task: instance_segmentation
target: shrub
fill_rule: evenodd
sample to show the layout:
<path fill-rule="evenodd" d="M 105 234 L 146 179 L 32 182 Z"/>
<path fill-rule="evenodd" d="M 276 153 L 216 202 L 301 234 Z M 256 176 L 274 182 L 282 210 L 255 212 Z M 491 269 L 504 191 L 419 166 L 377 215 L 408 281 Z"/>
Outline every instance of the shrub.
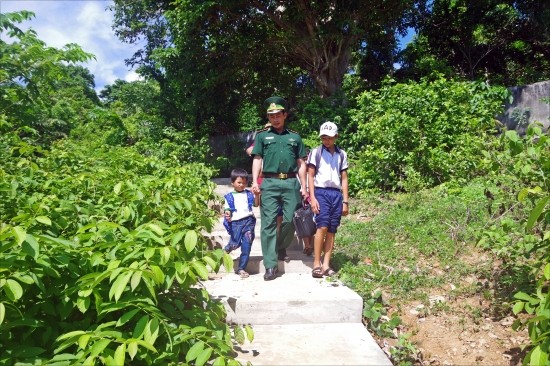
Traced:
<path fill-rule="evenodd" d="M 357 126 L 357 132 L 349 137 L 350 150 L 355 152 L 357 161 L 353 168 L 356 172 L 349 178 L 352 191 L 358 191 L 374 187 L 390 190 L 422 189 L 455 179 L 469 179 L 477 174 L 482 147 L 495 131 L 494 117 L 501 108 L 508 93 L 505 88 L 491 87 L 484 83 L 446 81 L 440 79 L 433 81 L 423 81 L 419 83 L 398 84 L 386 83 L 380 90 L 365 92 L 358 97 L 358 107 L 350 112 L 353 124 Z"/>
<path fill-rule="evenodd" d="M 488 210 L 493 216 L 491 221 L 480 235 L 479 245 L 496 253 L 503 261 L 509 291 L 514 292 L 513 314 L 526 313 L 528 318 L 517 319 L 513 325 L 516 330 L 527 327 L 531 343 L 523 364 L 542 365 L 548 363 L 550 351 L 550 204 L 550 134 L 542 132 L 540 127 L 530 126 L 525 137 L 519 137 L 515 131 L 508 131 L 501 136 L 496 146 L 491 150 L 484 153 L 486 164 L 490 173 L 486 193 L 489 200 Z"/>
<path fill-rule="evenodd" d="M 4 163 L 0 171 L 0 346 L 0 364 L 131 364 L 164 364 L 191 363 L 199 365 L 211 362 L 234 364 L 232 331 L 226 323 L 223 305 L 211 299 L 199 282 L 208 278 L 209 269 L 217 271 L 222 263 L 230 269 L 233 261 L 221 249 L 209 250 L 201 232 L 212 228 L 215 213 L 206 205 L 213 196 L 212 171 L 200 163 L 180 167 L 178 162 L 145 158 L 131 149 L 116 147 L 91 149 L 87 146 L 66 141 L 57 142 L 50 153 L 21 141 L 14 133 L 0 136 L 0 154 Z M 243 328 L 236 327 L 236 341 L 244 341 Z M 246 328 L 250 340 L 250 329 Z"/>

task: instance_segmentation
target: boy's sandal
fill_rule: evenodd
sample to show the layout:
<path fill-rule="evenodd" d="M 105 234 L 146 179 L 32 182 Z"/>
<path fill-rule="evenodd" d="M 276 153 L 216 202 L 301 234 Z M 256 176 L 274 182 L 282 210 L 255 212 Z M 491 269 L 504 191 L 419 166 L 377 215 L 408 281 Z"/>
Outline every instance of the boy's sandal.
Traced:
<path fill-rule="evenodd" d="M 330 277 L 336 274 L 336 273 L 333 269 L 329 267 L 330 268 L 327 268 L 324 272 L 324 276 Z"/>
<path fill-rule="evenodd" d="M 323 273 L 321 267 L 317 267 L 312 270 L 312 277 L 317 278 L 321 278 L 323 277 Z"/>
<path fill-rule="evenodd" d="M 249 277 L 249 273 L 248 273 L 244 270 L 240 269 L 237 273 L 241 278 L 247 278 Z"/>

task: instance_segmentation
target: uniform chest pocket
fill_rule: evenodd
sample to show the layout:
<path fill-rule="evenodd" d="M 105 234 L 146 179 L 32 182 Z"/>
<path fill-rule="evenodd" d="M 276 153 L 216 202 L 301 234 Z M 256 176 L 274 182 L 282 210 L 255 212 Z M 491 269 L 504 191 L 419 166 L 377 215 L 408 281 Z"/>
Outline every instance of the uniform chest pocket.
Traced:
<path fill-rule="evenodd" d="M 268 151 L 274 149 L 275 149 L 276 143 L 277 142 L 273 140 L 269 140 L 264 142 L 264 147 L 266 151 Z"/>

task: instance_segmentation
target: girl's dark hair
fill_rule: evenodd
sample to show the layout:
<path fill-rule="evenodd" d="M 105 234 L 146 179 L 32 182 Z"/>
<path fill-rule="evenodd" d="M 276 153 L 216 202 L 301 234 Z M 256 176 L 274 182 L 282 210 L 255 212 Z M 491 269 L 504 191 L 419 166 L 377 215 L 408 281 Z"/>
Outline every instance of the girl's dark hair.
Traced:
<path fill-rule="evenodd" d="M 246 170 L 240 168 L 236 168 L 231 171 L 231 182 L 233 183 L 238 177 L 248 180 L 248 174 Z"/>

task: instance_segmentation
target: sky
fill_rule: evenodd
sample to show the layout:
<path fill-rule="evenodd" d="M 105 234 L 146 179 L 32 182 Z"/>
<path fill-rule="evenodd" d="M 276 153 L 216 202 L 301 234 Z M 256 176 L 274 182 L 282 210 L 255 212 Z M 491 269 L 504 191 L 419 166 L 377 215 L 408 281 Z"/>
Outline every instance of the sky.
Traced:
<path fill-rule="evenodd" d="M 131 81 L 137 80 L 138 76 L 134 71 L 124 64 L 124 60 L 131 57 L 142 45 L 130 45 L 122 42 L 116 37 L 112 28 L 113 13 L 105 9 L 113 2 L 109 0 L 40 0 L 36 1 L 20 0 L 0 0 L 0 12 L 5 13 L 23 10 L 28 10 L 35 13 L 35 17 L 30 21 L 19 24 L 19 28 L 26 30 L 30 27 L 37 33 L 38 38 L 45 42 L 50 47 L 60 48 L 69 43 L 76 43 L 86 52 L 94 54 L 96 59 L 80 65 L 89 69 L 95 77 L 96 92 L 102 90 L 104 86 L 113 84 L 116 79 Z"/>

